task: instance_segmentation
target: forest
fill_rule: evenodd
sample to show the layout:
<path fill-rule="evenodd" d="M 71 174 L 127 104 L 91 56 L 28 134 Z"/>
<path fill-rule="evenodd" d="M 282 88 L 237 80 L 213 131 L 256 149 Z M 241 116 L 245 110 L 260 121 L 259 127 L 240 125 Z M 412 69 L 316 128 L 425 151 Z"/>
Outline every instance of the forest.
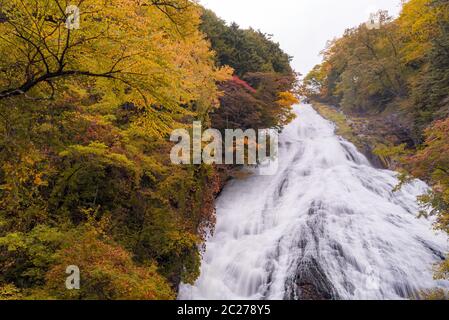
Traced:
<path fill-rule="evenodd" d="M 80 12 L 80 28 L 67 28 L 66 0 L 0 0 L 0 299 L 175 299 L 180 282 L 193 283 L 199 275 L 200 253 L 206 231 L 214 225 L 214 199 L 231 176 L 233 168 L 211 165 L 176 166 L 170 163 L 170 131 L 179 128 L 191 129 L 192 121 L 202 121 L 203 126 L 223 130 L 229 128 L 281 128 L 294 118 L 291 106 L 296 103 L 296 75 L 290 66 L 291 58 L 265 33 L 251 29 L 243 30 L 236 24 L 228 25 L 212 12 L 189 0 L 111 0 L 75 0 Z M 415 89 L 431 94 L 436 103 L 425 110 L 445 110 L 438 103 L 445 88 L 441 87 L 438 92 L 429 92 L 417 78 L 428 78 L 443 85 L 438 68 L 447 64 L 447 44 L 443 42 L 437 44 L 423 38 L 421 51 L 412 46 L 402 48 L 409 60 L 400 68 L 411 69 L 408 79 Z M 77 265 L 83 274 L 81 290 L 66 290 L 66 267 Z M 448 122 L 435 122 L 435 126 L 425 135 L 433 143 L 433 135 L 446 134 Z M 432 26 L 433 7 L 424 21 L 435 33 L 445 26 Z M 432 200 L 444 205 L 449 193 L 435 193 Z M 422 61 L 420 53 L 424 49 L 439 59 Z M 443 146 L 432 144 L 421 152 L 440 151 Z M 404 28 L 415 20 L 411 12 L 402 22 Z M 436 179 L 445 177 L 442 171 L 426 172 Z M 414 158 L 418 172 L 421 157 L 418 153 Z M 430 121 L 429 116 L 422 115 L 418 118 Z"/>
<path fill-rule="evenodd" d="M 449 233 L 449 18 L 449 0 L 411 0 L 404 3 L 399 18 L 392 18 L 386 11 L 378 11 L 377 16 L 380 27 L 370 28 L 365 24 L 347 30 L 343 36 L 330 42 L 322 52 L 323 62 L 315 67 L 303 80 L 301 91 L 315 103 L 325 103 L 335 106 L 339 111 L 351 116 L 366 119 L 367 127 L 363 132 L 365 138 L 370 135 L 377 137 L 376 154 L 390 159 L 388 167 L 400 170 L 403 183 L 417 177 L 432 185 L 432 190 L 420 198 L 424 216 L 436 216 L 436 228 Z M 447 279 L 449 275 L 449 266 L 447 258 L 436 270 L 435 276 L 439 279 Z"/>

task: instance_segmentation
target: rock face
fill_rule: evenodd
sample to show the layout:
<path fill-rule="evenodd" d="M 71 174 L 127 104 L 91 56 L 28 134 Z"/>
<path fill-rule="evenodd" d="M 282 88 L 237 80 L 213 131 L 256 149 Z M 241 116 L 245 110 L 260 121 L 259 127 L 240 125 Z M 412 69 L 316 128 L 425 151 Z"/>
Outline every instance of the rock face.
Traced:
<path fill-rule="evenodd" d="M 386 111 L 381 114 L 359 114 L 355 113 L 349 114 L 343 112 L 339 107 L 324 105 L 329 109 L 344 115 L 346 124 L 349 129 L 350 133 L 344 132 L 339 132 L 342 136 L 356 145 L 361 153 L 364 154 L 373 166 L 380 169 L 397 169 L 396 163 L 386 158 L 382 158 L 375 154 L 374 150 L 380 145 L 399 145 L 404 144 L 409 148 L 413 148 L 420 144 L 420 137 L 416 135 L 412 129 L 414 126 L 413 119 L 408 115 L 398 112 Z M 327 119 L 332 121 L 335 119 Z"/>
<path fill-rule="evenodd" d="M 323 270 L 314 257 L 309 259 L 301 262 L 298 267 L 295 278 L 291 282 L 287 282 L 287 289 L 285 299 L 290 300 L 334 300 L 339 299 L 337 292 Z"/>
<path fill-rule="evenodd" d="M 359 151 L 363 153 L 374 167 L 382 169 L 397 169 L 396 164 L 387 158 L 381 158 L 373 152 L 378 145 L 398 145 L 405 144 L 407 147 L 412 148 L 419 144 L 418 138 L 414 137 L 413 133 L 409 128 L 413 126 L 407 123 L 406 117 L 402 117 L 398 114 L 383 115 L 385 116 L 372 115 L 365 116 L 357 121 L 352 122 L 351 127 L 355 134 L 359 139 Z"/>
<path fill-rule="evenodd" d="M 367 158 L 372 165 L 374 167 L 380 169 L 386 169 L 390 166 L 378 156 L 374 153 L 374 149 L 373 148 L 370 144 L 367 143 L 362 146 L 364 147 L 359 150 Z"/>

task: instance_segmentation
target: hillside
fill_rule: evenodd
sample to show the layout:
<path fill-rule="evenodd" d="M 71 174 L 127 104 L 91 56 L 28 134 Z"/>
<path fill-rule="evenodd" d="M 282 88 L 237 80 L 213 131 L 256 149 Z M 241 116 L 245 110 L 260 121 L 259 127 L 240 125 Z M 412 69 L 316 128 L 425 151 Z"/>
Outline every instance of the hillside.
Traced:
<path fill-rule="evenodd" d="M 175 165 L 170 162 L 170 133 L 177 128 L 192 130 L 193 120 L 202 121 L 204 129 L 212 127 L 224 129 L 231 123 L 239 126 L 250 123 L 257 128 L 282 127 L 290 117 L 290 107 L 295 101 L 292 91 L 295 84 L 295 76 L 289 65 L 289 57 L 263 33 L 228 25 L 192 0 L 174 0 L 169 2 L 116 0 L 112 1 L 85 0 L 79 4 L 80 20 L 78 26 L 70 24 L 65 10 L 58 1 L 35 0 L 30 7 L 22 1 L 0 1 L 0 299 L 175 299 L 179 282 L 193 283 L 199 274 L 200 250 L 206 228 L 214 225 L 214 199 L 228 177 L 228 171 L 213 165 Z M 76 265 L 82 272 L 81 290 L 66 290 L 66 267 Z M 231 110 L 243 112 L 234 120 L 225 117 Z M 237 56 L 249 52 L 251 57 L 236 60 Z"/>

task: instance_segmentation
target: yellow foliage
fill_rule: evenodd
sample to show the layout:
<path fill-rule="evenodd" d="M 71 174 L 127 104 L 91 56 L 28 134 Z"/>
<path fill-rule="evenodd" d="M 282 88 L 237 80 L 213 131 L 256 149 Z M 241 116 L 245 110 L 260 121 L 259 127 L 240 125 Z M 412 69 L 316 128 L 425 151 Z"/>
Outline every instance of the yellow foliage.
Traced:
<path fill-rule="evenodd" d="M 210 108 L 217 103 L 218 93 L 215 83 L 226 79 L 230 76 L 229 68 L 219 69 L 214 66 L 213 52 L 209 50 L 209 44 L 198 30 L 200 19 L 200 9 L 195 3 L 183 0 L 172 1 L 170 5 L 178 5 L 183 8 L 179 14 L 176 9 L 171 16 L 157 5 L 149 5 L 137 0 L 116 0 L 112 1 L 88 0 L 79 3 L 81 17 L 80 28 L 71 30 L 65 27 L 66 14 L 57 1 L 34 0 L 32 5 L 21 0 L 12 0 L 1 4 L 8 23 L 0 23 L 0 68 L 3 74 L 0 78 L 0 99 L 20 95 L 33 99 L 43 99 L 54 94 L 54 87 L 67 84 L 63 80 L 77 79 L 90 83 L 86 94 L 93 90 L 100 93 L 105 101 L 114 101 L 113 105 L 126 102 L 145 108 L 144 116 L 151 122 L 150 135 L 165 135 L 175 119 L 189 111 L 184 107 L 195 101 L 200 101 L 204 108 Z M 161 116 L 161 110 L 171 111 Z"/>
<path fill-rule="evenodd" d="M 285 107 L 289 107 L 293 105 L 298 104 L 299 102 L 298 98 L 291 92 L 290 92 L 286 91 L 288 92 L 283 92 L 279 93 L 279 99 L 277 102 L 280 106 Z"/>
<path fill-rule="evenodd" d="M 406 44 L 403 49 L 403 54 L 406 63 L 424 57 L 431 47 L 431 41 L 437 37 L 440 30 L 438 26 L 438 21 L 444 19 L 447 21 L 449 14 L 442 6 L 437 9 L 435 7 L 431 6 L 432 0 L 412 0 L 404 3 L 401 15 L 397 21 L 400 29 L 400 33 L 407 39 Z"/>

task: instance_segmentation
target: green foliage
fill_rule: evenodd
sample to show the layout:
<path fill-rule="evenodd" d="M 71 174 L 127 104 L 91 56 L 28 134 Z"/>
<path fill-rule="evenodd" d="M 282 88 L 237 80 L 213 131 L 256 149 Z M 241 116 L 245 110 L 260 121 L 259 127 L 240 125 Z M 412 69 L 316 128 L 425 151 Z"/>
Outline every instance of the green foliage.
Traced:
<path fill-rule="evenodd" d="M 207 36 L 217 54 L 216 58 L 219 65 L 223 66 L 228 65 L 235 69 L 236 73 L 239 77 L 252 72 L 262 72 L 266 73 L 271 72 L 280 73 L 286 75 L 292 74 L 292 70 L 290 65 L 291 57 L 280 49 L 279 44 L 275 43 L 271 40 L 271 36 L 252 29 L 242 30 L 235 22 L 229 26 L 222 20 L 215 15 L 212 11 L 204 9 L 202 19 L 201 29 Z"/>
<path fill-rule="evenodd" d="M 27 233 L 16 232 L 7 234 L 6 236 L 0 238 L 0 246 L 2 249 L 0 252 L 1 271 L 0 283 L 8 283 L 14 281 L 22 287 L 28 287 L 35 283 L 43 283 L 47 269 L 55 260 L 55 250 L 61 245 L 63 238 L 63 234 L 56 229 L 43 225 L 38 225 L 31 232 Z"/>
<path fill-rule="evenodd" d="M 272 42 L 270 36 L 261 32 L 250 29 L 244 30 L 234 23 L 229 26 L 209 10 L 204 9 L 202 19 L 201 29 L 207 36 L 216 54 L 217 63 L 222 66 L 227 65 L 233 68 L 235 72 L 234 78 L 220 85 L 220 90 L 224 93 L 220 100 L 220 107 L 212 113 L 212 124 L 214 128 L 221 129 L 235 128 L 246 129 L 251 128 L 255 129 L 276 128 L 280 129 L 294 118 L 291 108 L 292 105 L 298 102 L 295 96 L 296 86 L 296 76 L 290 65 L 291 58 L 281 50 L 278 44 Z"/>

